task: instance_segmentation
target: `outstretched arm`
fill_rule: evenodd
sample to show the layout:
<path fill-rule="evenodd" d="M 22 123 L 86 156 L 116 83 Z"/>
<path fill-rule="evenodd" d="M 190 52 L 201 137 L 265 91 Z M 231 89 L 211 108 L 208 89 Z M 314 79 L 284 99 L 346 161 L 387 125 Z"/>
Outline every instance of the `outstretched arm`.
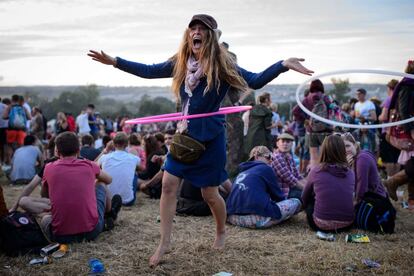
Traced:
<path fill-rule="evenodd" d="M 144 78 L 150 78 L 148 79 L 157 78 L 167 78 L 172 77 L 173 69 L 173 64 L 171 60 L 161 63 L 149 65 L 135 62 L 128 61 L 118 57 L 115 58 L 109 55 L 102 51 L 101 52 L 90 50 L 88 54 L 94 60 L 107 65 L 111 65 L 124 71 L 135 75 Z"/>
<path fill-rule="evenodd" d="M 311 76 L 314 71 L 308 69 L 300 63 L 306 60 L 302 58 L 298 58 L 292 57 L 287 59 L 282 62 L 282 65 L 290 69 L 298 72 L 303 74 Z"/>
<path fill-rule="evenodd" d="M 310 75 L 314 72 L 305 67 L 300 63 L 305 60 L 301 58 L 290 58 L 283 61 L 280 61 L 272 65 L 263 71 L 259 73 L 253 73 L 246 70 L 242 68 L 239 68 L 240 73 L 247 83 L 251 89 L 259 89 L 261 88 L 274 79 L 280 74 L 289 70 L 290 69 L 306 75 Z"/>

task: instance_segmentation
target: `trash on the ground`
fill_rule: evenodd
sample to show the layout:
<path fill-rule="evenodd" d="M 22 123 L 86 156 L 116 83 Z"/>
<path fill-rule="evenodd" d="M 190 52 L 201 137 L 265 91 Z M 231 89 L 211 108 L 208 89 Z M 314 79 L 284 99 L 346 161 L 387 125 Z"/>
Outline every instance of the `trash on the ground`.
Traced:
<path fill-rule="evenodd" d="M 214 276 L 231 276 L 234 274 L 227 272 L 220 272 L 213 275 Z"/>
<path fill-rule="evenodd" d="M 12 267 L 9 265 L 4 265 L 5 270 L 6 269 L 10 269 Z"/>
<path fill-rule="evenodd" d="M 364 234 L 348 234 L 345 236 L 345 240 L 346 242 L 361 243 L 369 243 L 370 241 L 368 235 Z"/>
<path fill-rule="evenodd" d="M 350 264 L 346 266 L 345 265 L 345 270 L 349 272 L 356 272 L 357 270 L 357 266 L 354 264 Z"/>
<path fill-rule="evenodd" d="M 364 259 L 363 258 L 362 263 L 365 265 L 370 268 L 379 268 L 381 265 L 378 263 L 370 259 Z"/>
<path fill-rule="evenodd" d="M 319 239 L 329 241 L 335 241 L 335 236 L 333 234 L 327 233 L 321 231 L 317 231 L 316 235 Z"/>
<path fill-rule="evenodd" d="M 61 258 L 66 255 L 66 254 L 69 250 L 68 245 L 64 244 L 62 244 L 60 245 L 58 250 L 52 253 L 52 257 L 56 259 Z"/>
<path fill-rule="evenodd" d="M 95 275 L 100 273 L 104 273 L 105 272 L 105 268 L 103 264 L 99 259 L 94 258 L 89 260 L 89 264 L 90 270 L 89 274 L 95 274 Z"/>
<path fill-rule="evenodd" d="M 59 243 L 54 243 L 50 244 L 44 247 L 40 250 L 40 255 L 43 257 L 47 256 L 58 250 L 60 245 Z"/>
<path fill-rule="evenodd" d="M 408 202 L 407 201 L 403 201 L 402 200 L 401 205 L 403 209 L 408 209 L 409 207 Z"/>
<path fill-rule="evenodd" d="M 42 264 L 46 264 L 50 263 L 50 259 L 46 256 L 42 258 L 37 258 L 33 259 L 28 263 L 31 265 Z"/>

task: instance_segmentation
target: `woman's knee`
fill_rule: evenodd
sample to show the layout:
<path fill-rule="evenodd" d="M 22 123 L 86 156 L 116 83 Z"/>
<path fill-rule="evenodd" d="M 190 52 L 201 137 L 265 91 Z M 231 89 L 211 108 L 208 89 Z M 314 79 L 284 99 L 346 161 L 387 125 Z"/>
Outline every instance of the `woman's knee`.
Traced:
<path fill-rule="evenodd" d="M 181 180 L 177 177 L 174 176 L 167 173 L 164 173 L 163 179 L 162 182 L 162 194 L 165 196 L 174 196 L 175 198 L 177 191 L 178 187 Z"/>
<path fill-rule="evenodd" d="M 220 200 L 221 195 L 220 197 L 218 190 L 218 187 L 208 187 L 202 189 L 202 196 L 205 202 L 206 202 L 210 205 L 215 203 L 219 200 Z"/>

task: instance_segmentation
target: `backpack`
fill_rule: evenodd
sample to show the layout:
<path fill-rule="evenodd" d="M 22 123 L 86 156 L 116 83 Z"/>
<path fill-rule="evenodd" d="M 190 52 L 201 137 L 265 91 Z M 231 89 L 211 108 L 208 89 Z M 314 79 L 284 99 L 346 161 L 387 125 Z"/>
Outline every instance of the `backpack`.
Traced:
<path fill-rule="evenodd" d="M 393 126 L 387 129 L 386 140 L 393 146 L 398 149 L 401 150 L 411 151 L 414 150 L 414 141 L 411 136 L 411 133 L 406 131 L 403 125 L 396 125 L 398 126 Z M 401 118 L 400 114 L 396 109 L 392 109 L 390 112 L 390 121 L 392 122 L 396 122 L 401 120 Z"/>
<path fill-rule="evenodd" d="M 360 203 L 355 206 L 355 219 L 354 223 L 355 227 L 361 229 L 370 231 L 376 233 L 385 233 L 390 234 L 394 233 L 395 222 L 396 216 L 396 211 L 389 199 L 381 196 L 372 192 L 366 192 L 364 196 Z"/>
<path fill-rule="evenodd" d="M 0 221 L 0 250 L 9 256 L 17 256 L 20 254 L 25 254 L 30 252 L 34 253 L 38 253 L 42 247 L 49 244 L 36 220 L 31 214 L 15 211 L 2 218 Z"/>
<path fill-rule="evenodd" d="M 323 97 L 321 97 L 314 105 L 311 111 L 315 114 L 319 116 L 324 118 L 328 118 L 329 113 L 328 112 L 328 107 L 325 102 Z M 326 130 L 329 129 L 329 125 L 320 121 L 313 118 L 313 117 L 310 119 L 310 123 L 312 132 L 321 132 Z"/>
<path fill-rule="evenodd" d="M 9 115 L 9 128 L 13 129 L 24 130 L 26 129 L 26 124 L 27 120 L 26 113 L 23 106 L 17 105 L 13 105 L 11 108 Z"/>

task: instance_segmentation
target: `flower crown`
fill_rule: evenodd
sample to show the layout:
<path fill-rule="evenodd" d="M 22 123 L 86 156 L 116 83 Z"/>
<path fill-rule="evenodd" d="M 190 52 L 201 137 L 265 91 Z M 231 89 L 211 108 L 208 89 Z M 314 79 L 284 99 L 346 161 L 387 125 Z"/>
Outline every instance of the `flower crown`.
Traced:
<path fill-rule="evenodd" d="M 410 66 L 414 64 L 414 60 L 408 60 L 408 65 L 410 65 Z"/>

